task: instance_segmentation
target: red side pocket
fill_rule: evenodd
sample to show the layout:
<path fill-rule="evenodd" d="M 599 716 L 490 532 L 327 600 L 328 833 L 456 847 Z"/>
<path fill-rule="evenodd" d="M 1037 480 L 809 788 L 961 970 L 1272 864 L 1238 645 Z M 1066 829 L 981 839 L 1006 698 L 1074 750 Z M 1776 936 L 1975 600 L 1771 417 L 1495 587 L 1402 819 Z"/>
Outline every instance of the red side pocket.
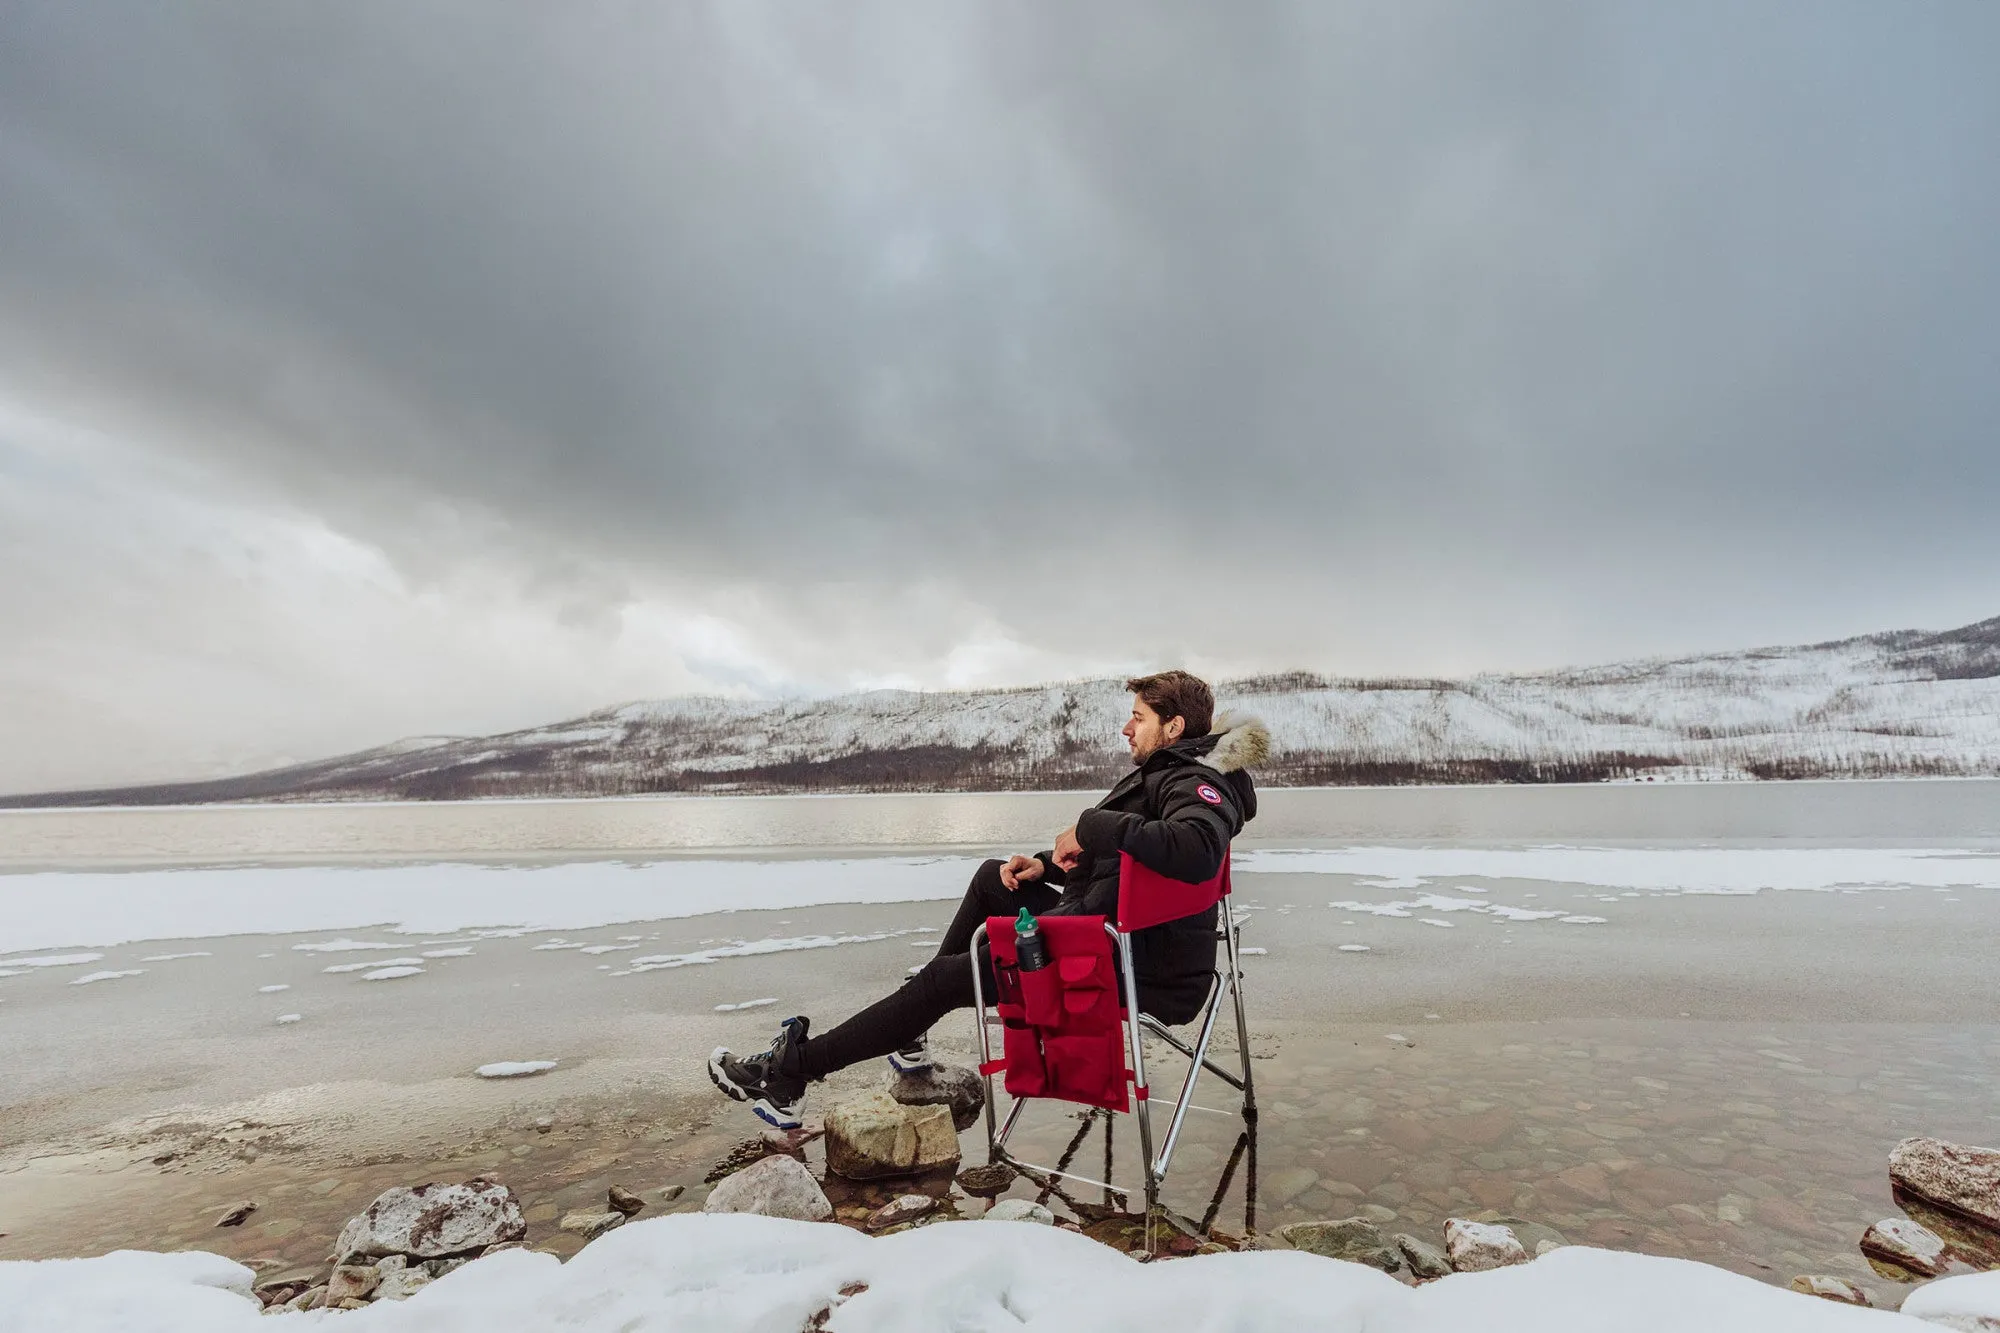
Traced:
<path fill-rule="evenodd" d="M 1003 1046 L 1006 1062 L 1004 1085 L 1009 1095 L 1018 1098 L 1044 1095 L 1048 1088 L 1048 1078 L 1038 1034 L 1033 1028 L 1008 1025 L 1003 1031 Z"/>
<path fill-rule="evenodd" d="M 1062 1021 L 1063 1001 L 1063 984 L 1057 967 L 1047 967 L 1032 971 L 1022 971 L 1019 975 L 1021 992 L 1026 1010 L 1027 1022 L 1036 1027 L 1054 1027 Z"/>

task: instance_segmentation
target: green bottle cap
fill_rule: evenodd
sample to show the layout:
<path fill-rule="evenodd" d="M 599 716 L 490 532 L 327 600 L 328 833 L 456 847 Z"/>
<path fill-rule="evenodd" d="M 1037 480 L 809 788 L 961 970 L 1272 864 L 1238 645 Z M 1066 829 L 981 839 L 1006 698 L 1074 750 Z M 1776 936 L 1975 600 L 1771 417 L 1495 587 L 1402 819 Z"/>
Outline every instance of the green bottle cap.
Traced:
<path fill-rule="evenodd" d="M 1033 914 L 1024 906 L 1019 912 L 1015 923 L 1016 935 L 1027 932 L 1038 931 Z"/>

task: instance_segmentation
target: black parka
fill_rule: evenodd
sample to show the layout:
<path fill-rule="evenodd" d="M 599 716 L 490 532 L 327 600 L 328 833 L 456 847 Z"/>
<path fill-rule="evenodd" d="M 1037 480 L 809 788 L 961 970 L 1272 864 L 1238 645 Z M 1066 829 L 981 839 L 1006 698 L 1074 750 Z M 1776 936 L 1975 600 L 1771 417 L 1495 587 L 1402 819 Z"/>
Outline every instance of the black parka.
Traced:
<path fill-rule="evenodd" d="M 1250 776 L 1238 760 L 1246 752 L 1261 759 L 1267 742 L 1262 726 L 1251 719 L 1222 732 L 1178 741 L 1157 751 L 1118 782 L 1098 804 L 1078 817 L 1075 836 L 1084 854 L 1076 867 L 1064 873 L 1050 851 L 1039 854 L 1046 867 L 1044 882 L 1063 889 L 1063 900 L 1049 914 L 1116 917 L 1121 851 L 1162 875 L 1195 884 L 1217 874 L 1233 838 L 1256 813 L 1256 794 Z M 1142 1010 L 1169 1025 L 1191 1021 L 1207 997 L 1216 964 L 1218 911 L 1212 906 L 1202 913 L 1135 932 L 1130 941 Z M 1220 745 L 1229 757 L 1211 762 Z"/>

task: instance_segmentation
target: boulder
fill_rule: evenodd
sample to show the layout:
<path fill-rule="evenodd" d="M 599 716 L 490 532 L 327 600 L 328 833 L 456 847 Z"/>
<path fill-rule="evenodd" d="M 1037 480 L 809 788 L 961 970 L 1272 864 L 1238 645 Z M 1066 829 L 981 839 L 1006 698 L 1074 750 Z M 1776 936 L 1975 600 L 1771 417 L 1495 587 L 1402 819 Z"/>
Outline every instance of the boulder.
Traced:
<path fill-rule="evenodd" d="M 1462 1218 L 1448 1218 L 1445 1225 L 1446 1252 L 1453 1269 L 1458 1272 L 1475 1272 L 1528 1262 L 1529 1254 L 1511 1229 L 1503 1224 L 1477 1222 Z"/>
<path fill-rule="evenodd" d="M 846 1178 L 860 1180 L 906 1175 L 955 1166 L 960 1156 L 956 1129 L 949 1108 L 943 1105 L 905 1106 L 883 1091 L 875 1091 L 840 1103 L 825 1114 L 827 1169 Z"/>
<path fill-rule="evenodd" d="M 937 1201 L 929 1195 L 911 1193 L 898 1196 L 886 1204 L 869 1214 L 864 1224 L 868 1231 L 882 1231 L 911 1221 L 932 1212 L 937 1207 Z"/>
<path fill-rule="evenodd" d="M 833 1209 L 824 1192 L 805 1166 L 795 1158 L 779 1155 L 766 1158 L 730 1176 L 717 1185 L 702 1207 L 705 1213 L 747 1213 L 809 1221 L 824 1221 L 832 1218 Z"/>
<path fill-rule="evenodd" d="M 218 1228 L 223 1228 L 240 1226 L 247 1218 L 257 1210 L 258 1205 L 251 1201 L 242 1201 L 231 1206 L 220 1215 L 215 1225 Z"/>
<path fill-rule="evenodd" d="M 766 1152 L 779 1152 L 796 1155 L 802 1153 L 806 1146 L 824 1135 L 825 1128 L 823 1119 L 817 1116 L 806 1116 L 798 1127 L 784 1130 L 769 1127 L 761 1131 L 760 1139 Z"/>
<path fill-rule="evenodd" d="M 1279 1228 L 1278 1235 L 1292 1248 L 1327 1257 L 1363 1264 L 1388 1272 L 1396 1272 L 1402 1265 L 1401 1251 L 1395 1243 L 1386 1238 L 1376 1223 L 1362 1216 L 1336 1220 L 1299 1222 Z"/>
<path fill-rule="evenodd" d="M 2000 1150 L 1960 1145 L 1932 1138 L 1914 1137 L 1903 1140 L 1891 1152 L 1889 1166 L 1891 1182 L 1899 1200 L 1906 1194 L 1984 1228 L 2000 1231 Z"/>
<path fill-rule="evenodd" d="M 1791 1290 L 1816 1297 L 1857 1306 L 1872 1306 L 1872 1302 L 1867 1293 L 1854 1284 L 1843 1279 L 1827 1275 L 1801 1275 L 1793 1278 L 1790 1284 Z"/>
<path fill-rule="evenodd" d="M 559 1222 L 559 1229 L 581 1235 L 586 1242 L 594 1240 L 611 1230 L 623 1225 L 627 1218 L 626 1214 L 619 1211 L 577 1210 L 564 1215 Z"/>
<path fill-rule="evenodd" d="M 1454 1271 L 1448 1258 L 1443 1251 L 1411 1235 L 1399 1234 L 1393 1238 L 1411 1274 L 1420 1281 L 1426 1281 L 1450 1275 Z"/>
<path fill-rule="evenodd" d="M 991 1205 L 983 1215 L 982 1220 L 1022 1222 L 1044 1225 L 1054 1225 L 1055 1219 L 1052 1211 L 1045 1206 L 1026 1199 L 1015 1198 L 1001 1200 Z"/>
<path fill-rule="evenodd" d="M 673 1184 L 660 1189 L 657 1193 L 662 1203 L 669 1204 L 673 1203 L 680 1199 L 686 1190 L 686 1186 L 682 1184 Z"/>
<path fill-rule="evenodd" d="M 635 1215 L 646 1207 L 644 1200 L 637 1195 L 617 1185 L 611 1185 L 608 1191 L 607 1201 L 610 1208 L 628 1217 Z"/>
<path fill-rule="evenodd" d="M 320 1308 L 323 1304 L 328 1287 L 324 1284 L 317 1284 L 288 1301 L 282 1308 L 289 1311 L 305 1311 Z"/>
<path fill-rule="evenodd" d="M 944 1105 L 950 1110 L 955 1129 L 962 1131 L 971 1127 L 983 1112 L 985 1101 L 984 1081 L 974 1070 L 959 1066 L 937 1064 L 927 1071 L 912 1073 L 892 1073 L 887 1086 L 890 1094 L 898 1103 L 911 1106 Z"/>
<path fill-rule="evenodd" d="M 328 1306 L 335 1306 L 346 1300 L 362 1300 L 374 1292 L 379 1284 L 380 1276 L 378 1269 L 372 1265 L 341 1265 L 334 1268 L 329 1278 L 322 1303 Z"/>
<path fill-rule="evenodd" d="M 525 1239 L 527 1227 L 518 1198 L 507 1186 L 479 1178 L 460 1184 L 427 1183 L 413 1187 L 397 1186 L 385 1192 L 343 1227 L 333 1255 L 338 1264 L 399 1254 L 419 1258 L 437 1258 L 477 1250 L 500 1242 Z"/>
<path fill-rule="evenodd" d="M 1899 1217 L 1885 1219 L 1870 1226 L 1860 1238 L 1860 1249 L 1869 1258 L 1905 1271 L 1914 1276 L 1928 1278 L 1942 1276 L 1951 1266 L 1946 1242 L 1929 1229 L 1914 1221 Z"/>

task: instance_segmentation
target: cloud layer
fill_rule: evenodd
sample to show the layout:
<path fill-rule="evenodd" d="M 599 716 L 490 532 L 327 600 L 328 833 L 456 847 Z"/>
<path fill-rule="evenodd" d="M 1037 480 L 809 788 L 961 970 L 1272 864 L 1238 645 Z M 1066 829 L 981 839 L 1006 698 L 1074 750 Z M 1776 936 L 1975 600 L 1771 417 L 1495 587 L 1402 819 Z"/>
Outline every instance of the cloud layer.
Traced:
<path fill-rule="evenodd" d="M 47 2 L 0 16 L 0 698 L 0 787 L 193 775 L 428 731 L 497 729 L 640 694 L 991 683 L 1184 660 L 1203 668 L 1462 671 L 1961 622 L 1990 615 L 2000 552 L 2000 324 L 1999 15 L 1988 4 L 1598 5 L 1001 6 L 233 5 L 109 8 Z"/>

